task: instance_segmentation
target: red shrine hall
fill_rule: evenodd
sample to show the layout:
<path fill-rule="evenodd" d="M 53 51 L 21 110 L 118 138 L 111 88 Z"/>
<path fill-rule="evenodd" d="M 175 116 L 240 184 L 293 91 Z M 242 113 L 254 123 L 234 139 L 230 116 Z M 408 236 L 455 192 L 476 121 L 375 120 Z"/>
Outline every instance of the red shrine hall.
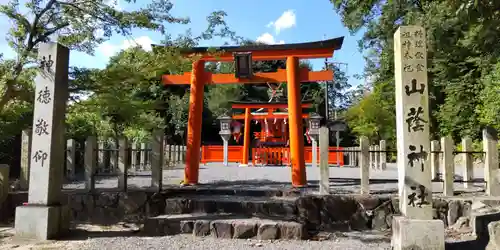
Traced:
<path fill-rule="evenodd" d="M 228 161 L 233 162 L 240 163 L 240 166 L 288 166 L 290 162 L 289 135 L 289 126 L 287 104 L 286 102 L 233 102 L 232 107 L 233 111 L 243 110 L 243 113 L 236 113 L 232 115 L 231 129 L 233 135 L 231 139 L 235 145 L 228 146 Z M 222 146 L 216 145 L 203 145 L 201 162 L 205 164 L 211 162 L 223 162 L 223 150 Z M 335 152 L 329 152 L 329 164 L 337 164 L 337 156 L 339 159 L 339 163 L 343 166 L 343 154 L 339 154 Z M 312 163 L 312 146 L 304 146 L 304 156 L 306 163 Z M 311 144 L 311 138 L 308 133 L 310 128 L 304 126 L 303 131 L 307 144 Z M 312 107 L 312 102 L 301 102 L 301 108 L 305 110 Z M 304 111 L 301 118 L 306 121 L 302 124 L 308 124 L 307 120 L 311 116 Z M 251 127 L 260 127 L 260 130 L 252 132 Z M 337 151 L 335 147 L 330 147 L 331 151 Z"/>

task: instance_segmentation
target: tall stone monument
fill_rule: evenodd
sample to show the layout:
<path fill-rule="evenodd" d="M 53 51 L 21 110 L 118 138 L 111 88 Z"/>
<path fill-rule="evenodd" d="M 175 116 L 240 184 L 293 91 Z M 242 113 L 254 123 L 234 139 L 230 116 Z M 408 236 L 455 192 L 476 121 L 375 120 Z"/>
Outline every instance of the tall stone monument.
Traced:
<path fill-rule="evenodd" d="M 46 43 L 40 45 L 38 54 L 39 66 L 39 72 L 35 80 L 35 98 L 30 165 L 28 205 L 17 207 L 15 221 L 16 236 L 43 240 L 55 238 L 68 229 L 68 210 L 61 203 L 61 191 L 64 168 L 64 163 L 65 139 L 64 141 L 66 104 L 68 97 L 68 81 L 69 49 L 57 43 Z"/>
<path fill-rule="evenodd" d="M 394 41 L 396 108 L 397 146 L 397 158 L 399 190 L 399 202 L 402 215 L 393 219 L 393 249 L 444 249 L 444 223 L 440 220 L 432 220 L 432 194 L 430 160 L 429 115 L 428 93 L 426 36 L 424 28 L 417 26 L 401 26 L 394 35 Z"/>

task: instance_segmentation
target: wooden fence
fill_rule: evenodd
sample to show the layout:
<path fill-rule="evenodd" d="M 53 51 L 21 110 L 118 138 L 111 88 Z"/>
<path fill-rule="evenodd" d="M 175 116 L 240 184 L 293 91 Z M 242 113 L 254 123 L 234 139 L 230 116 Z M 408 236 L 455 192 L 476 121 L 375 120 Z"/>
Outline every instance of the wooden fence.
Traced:
<path fill-rule="evenodd" d="M 66 145 L 64 169 L 64 177 L 68 180 L 76 180 L 77 176 L 83 174 L 87 176 L 86 169 L 90 167 L 93 171 L 92 176 L 115 176 L 121 174 L 120 163 L 124 166 L 128 175 L 133 175 L 139 172 L 146 171 L 153 171 L 152 167 L 154 159 L 152 145 L 155 142 L 141 143 L 128 143 L 127 139 L 103 138 L 89 137 L 85 142 L 79 142 L 73 139 L 68 139 Z M 22 132 L 21 157 L 21 165 L 20 188 L 27 189 L 29 180 L 29 167 L 31 155 L 31 132 L 27 130 Z M 164 168 L 170 168 L 185 162 L 185 158 L 186 146 L 165 144 L 162 139 L 162 149 L 163 153 L 161 166 Z"/>

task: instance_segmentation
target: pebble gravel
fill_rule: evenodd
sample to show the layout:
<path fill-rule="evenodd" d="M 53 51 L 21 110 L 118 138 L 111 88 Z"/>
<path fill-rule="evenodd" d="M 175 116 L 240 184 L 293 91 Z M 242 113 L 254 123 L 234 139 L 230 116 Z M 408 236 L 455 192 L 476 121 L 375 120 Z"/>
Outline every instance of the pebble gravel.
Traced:
<path fill-rule="evenodd" d="M 216 250 L 271 249 L 295 250 L 304 249 L 327 249 L 331 250 L 335 249 L 344 250 L 375 250 L 390 249 L 390 243 L 365 243 L 361 241 L 347 238 L 321 241 L 268 241 L 246 240 L 222 239 L 215 239 L 210 237 L 196 238 L 190 235 L 177 235 L 175 236 L 170 236 L 154 238 L 141 238 L 135 237 L 113 238 L 100 238 L 85 241 L 78 245 L 78 249 L 86 249 L 90 250 L 97 249 L 126 249 L 130 250 L 135 249 L 175 249 L 198 250 L 212 249 Z"/>
<path fill-rule="evenodd" d="M 350 232 L 326 234 L 322 236 L 321 240 L 313 241 L 280 240 L 270 241 L 231 239 L 216 239 L 210 236 L 202 237 L 194 237 L 188 234 L 158 237 L 145 237 L 136 233 L 137 228 L 124 228 L 123 225 L 117 225 L 104 228 L 92 225 L 77 225 L 79 230 L 72 234 L 71 238 L 65 240 L 40 242 L 29 242 L 20 240 L 13 237 L 14 232 L 12 228 L 5 228 L 0 231 L 0 249 L 63 249 L 67 250 L 71 249 L 100 250 L 114 250 L 118 249 L 127 250 L 177 249 L 192 250 L 233 250 L 256 249 L 296 250 L 303 249 L 313 249 L 372 250 L 390 249 L 390 243 L 388 233 L 366 231 L 362 232 Z"/>

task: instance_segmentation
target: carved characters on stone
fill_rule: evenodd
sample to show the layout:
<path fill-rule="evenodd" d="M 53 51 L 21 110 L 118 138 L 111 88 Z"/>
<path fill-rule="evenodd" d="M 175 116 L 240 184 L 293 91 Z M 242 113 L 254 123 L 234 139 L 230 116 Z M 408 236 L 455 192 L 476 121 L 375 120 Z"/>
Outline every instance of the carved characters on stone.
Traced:
<path fill-rule="evenodd" d="M 424 114 L 424 111 L 422 107 L 420 107 L 416 108 L 412 107 L 407 115 L 406 124 L 407 122 L 408 132 L 411 132 L 424 131 L 424 124 L 428 122 L 420 117 Z"/>
<path fill-rule="evenodd" d="M 412 152 L 407 155 L 408 160 L 408 164 L 410 167 L 414 167 L 416 162 L 420 162 L 421 167 L 421 171 L 424 172 L 424 163 L 427 158 L 428 154 L 424 149 L 423 145 L 420 145 L 420 151 L 417 152 L 416 149 L 417 149 L 416 146 L 410 144 L 409 149 Z"/>
<path fill-rule="evenodd" d="M 412 79 L 411 82 L 411 86 L 407 85 L 405 87 L 405 91 L 407 96 L 410 96 L 411 94 L 418 93 L 423 94 L 425 90 L 425 84 L 421 83 L 419 87 L 417 87 L 417 81 L 416 79 Z"/>
<path fill-rule="evenodd" d="M 403 32 L 402 35 L 403 40 L 401 44 L 403 59 L 408 61 L 417 60 L 425 60 L 425 53 L 424 49 L 425 47 L 425 41 L 423 40 L 424 36 L 423 31 L 419 30 L 413 33 L 409 32 Z M 425 72 L 426 70 L 425 66 L 421 63 L 417 61 L 414 65 L 412 62 L 406 62 L 403 66 L 403 72 Z M 411 50 L 413 46 L 414 50 Z M 416 40 L 409 40 L 414 39 Z"/>
<path fill-rule="evenodd" d="M 43 118 L 39 118 L 36 123 L 35 126 L 35 134 L 39 136 L 44 135 L 49 135 L 48 128 L 49 130 L 49 124 Z"/>
<path fill-rule="evenodd" d="M 41 150 L 37 150 L 34 155 L 33 158 L 36 163 L 39 163 L 40 161 L 41 167 L 44 167 L 44 164 L 48 157 L 48 153 Z"/>
<path fill-rule="evenodd" d="M 52 100 L 51 94 L 50 91 L 46 85 L 45 88 L 39 91 L 37 95 L 37 102 L 44 104 L 47 104 L 51 102 Z"/>
<path fill-rule="evenodd" d="M 40 61 L 40 69 L 46 71 L 46 72 L 50 72 L 52 71 L 52 67 L 54 63 L 54 62 L 51 55 L 47 55 L 49 56 L 42 56 L 42 59 Z"/>
<path fill-rule="evenodd" d="M 408 204 L 409 206 L 418 207 L 422 207 L 422 205 L 429 205 L 429 201 L 428 203 L 427 198 L 428 193 L 424 185 L 418 185 L 418 187 L 414 186 L 409 187 L 412 191 L 410 195 L 408 195 Z"/>

